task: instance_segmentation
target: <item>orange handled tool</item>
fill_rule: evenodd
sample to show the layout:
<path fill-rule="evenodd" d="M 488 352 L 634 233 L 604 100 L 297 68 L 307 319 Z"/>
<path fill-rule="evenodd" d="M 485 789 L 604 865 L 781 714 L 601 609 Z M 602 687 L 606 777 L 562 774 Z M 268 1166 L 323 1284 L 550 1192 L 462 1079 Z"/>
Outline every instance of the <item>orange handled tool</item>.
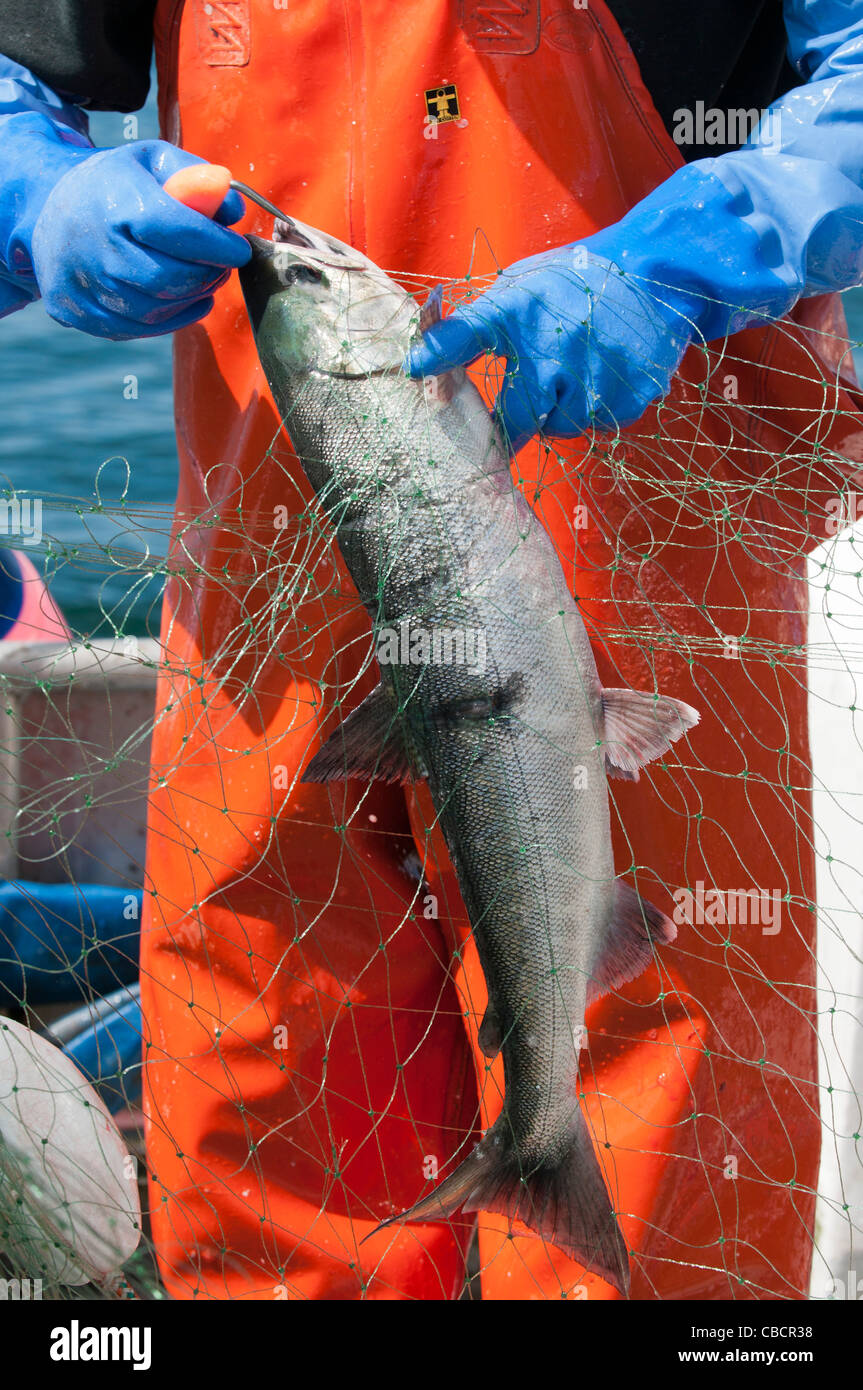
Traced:
<path fill-rule="evenodd" d="M 224 166 L 212 164 L 194 164 L 178 170 L 165 181 L 164 190 L 183 204 L 209 217 L 213 217 L 230 190 L 238 191 L 266 211 L 290 225 L 293 220 L 267 199 L 245 184 L 233 178 L 230 170 Z"/>
<path fill-rule="evenodd" d="M 211 164 L 196 164 L 182 168 L 169 177 L 164 185 L 164 190 L 184 205 L 209 217 L 213 217 L 230 190 L 232 179 L 231 171 L 227 167 Z"/>

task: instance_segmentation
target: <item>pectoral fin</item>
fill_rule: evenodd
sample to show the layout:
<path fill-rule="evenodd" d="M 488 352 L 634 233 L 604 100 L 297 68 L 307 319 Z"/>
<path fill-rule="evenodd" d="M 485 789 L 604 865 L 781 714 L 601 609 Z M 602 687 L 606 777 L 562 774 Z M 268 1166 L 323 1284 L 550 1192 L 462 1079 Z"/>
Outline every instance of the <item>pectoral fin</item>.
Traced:
<path fill-rule="evenodd" d="M 432 377 L 425 378 L 424 389 L 428 397 L 444 405 L 448 404 L 459 391 L 465 380 L 465 369 L 459 365 Z M 443 286 L 439 284 L 430 291 L 420 312 L 418 330 L 416 337 L 417 341 L 430 329 L 443 320 Z"/>
<path fill-rule="evenodd" d="M 699 713 L 684 702 L 665 696 L 625 689 L 604 689 L 602 693 L 603 733 L 606 773 L 623 780 L 638 781 L 639 769 L 669 749 L 672 744 L 699 721 Z"/>
<path fill-rule="evenodd" d="M 443 314 L 443 285 L 438 283 L 429 293 L 420 311 L 419 324 L 419 335 L 423 334 L 436 323 L 441 321 Z"/>
<path fill-rule="evenodd" d="M 422 778 L 425 770 L 410 761 L 404 739 L 402 723 L 390 694 L 380 683 L 376 688 L 341 724 L 318 751 L 302 776 L 302 782 L 325 782 L 350 778 L 388 782 L 406 782 L 414 775 Z"/>
<path fill-rule="evenodd" d="M 619 879 L 615 882 L 613 911 L 602 949 L 593 967 L 587 990 L 587 1002 L 591 1003 L 600 996 L 639 976 L 654 960 L 654 945 L 667 944 L 675 940 L 677 933 L 674 923 L 650 902 L 640 897 L 628 883 Z"/>

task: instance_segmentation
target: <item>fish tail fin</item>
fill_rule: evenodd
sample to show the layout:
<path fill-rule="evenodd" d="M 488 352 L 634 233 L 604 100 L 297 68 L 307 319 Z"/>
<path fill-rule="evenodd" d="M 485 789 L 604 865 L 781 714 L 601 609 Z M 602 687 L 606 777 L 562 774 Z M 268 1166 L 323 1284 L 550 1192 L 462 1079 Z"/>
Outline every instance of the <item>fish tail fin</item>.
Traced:
<path fill-rule="evenodd" d="M 466 1212 L 485 1210 L 518 1220 L 618 1289 L 625 1297 L 630 1287 L 630 1269 L 627 1248 L 618 1225 L 584 1117 L 579 1109 L 573 1118 L 566 1142 L 546 1157 L 528 1164 L 520 1160 L 505 1113 L 462 1163 L 434 1191 L 407 1210 L 382 1222 L 377 1230 L 396 1222 L 441 1220 L 461 1208 Z"/>

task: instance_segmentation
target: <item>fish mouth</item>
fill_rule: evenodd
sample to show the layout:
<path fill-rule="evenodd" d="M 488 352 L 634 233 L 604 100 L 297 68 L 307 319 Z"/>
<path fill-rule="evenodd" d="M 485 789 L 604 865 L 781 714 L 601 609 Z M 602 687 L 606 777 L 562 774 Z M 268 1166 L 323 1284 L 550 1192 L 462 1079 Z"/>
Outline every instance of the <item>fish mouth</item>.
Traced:
<path fill-rule="evenodd" d="M 272 245 L 277 248 L 289 247 L 296 255 L 298 260 L 306 262 L 314 266 L 325 266 L 333 269 L 366 271 L 377 268 L 360 253 L 337 239 L 292 218 L 281 217 L 274 219 Z"/>
<path fill-rule="evenodd" d="M 246 236 L 254 254 L 239 272 L 246 306 L 256 336 L 272 298 L 300 282 L 302 296 L 320 320 L 323 332 L 332 338 L 331 350 L 314 367 L 319 374 L 348 379 L 399 371 L 419 314 L 415 301 L 364 254 L 330 235 L 283 214 L 274 220 L 272 240 L 250 233 Z M 316 274 L 304 277 L 296 272 L 303 265 Z M 304 278 L 310 282 L 305 294 Z"/>
<path fill-rule="evenodd" d="M 272 239 L 274 243 L 291 245 L 299 248 L 316 249 L 314 243 L 309 236 L 304 233 L 293 219 L 279 218 L 274 219 Z"/>
<path fill-rule="evenodd" d="M 336 239 L 291 217 L 255 189 L 239 180 L 231 179 L 230 187 L 274 217 L 272 240 L 268 240 L 251 234 L 247 237 L 253 249 L 260 256 L 268 247 L 273 255 L 272 248 L 289 246 L 296 254 L 298 259 L 313 265 L 326 265 L 336 269 L 379 270 L 376 266 L 355 249 Z"/>

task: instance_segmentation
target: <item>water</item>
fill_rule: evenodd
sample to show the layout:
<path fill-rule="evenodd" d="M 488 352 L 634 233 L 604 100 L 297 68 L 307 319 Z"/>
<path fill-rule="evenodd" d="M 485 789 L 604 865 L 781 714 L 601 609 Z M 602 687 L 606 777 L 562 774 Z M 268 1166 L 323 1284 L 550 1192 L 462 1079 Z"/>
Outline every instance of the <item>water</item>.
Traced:
<path fill-rule="evenodd" d="M 0 321 L 0 380 L 2 384 L 2 436 L 0 440 L 0 484 L 43 499 L 41 545 L 26 548 L 36 564 L 48 572 L 53 593 L 74 631 L 108 638 L 116 629 L 141 635 L 158 635 L 162 580 L 157 563 L 166 553 L 177 482 L 177 458 L 173 427 L 170 337 L 117 343 L 101 340 L 54 323 L 38 303 Z M 95 143 L 109 146 L 123 142 L 123 116 L 96 112 L 90 124 Z M 139 116 L 139 138 L 152 138 L 159 134 L 154 100 Z M 129 519 L 124 519 L 121 505 L 124 495 Z M 105 514 L 91 511 L 102 502 Z"/>
<path fill-rule="evenodd" d="M 162 582 L 158 564 L 166 552 L 176 488 L 177 461 L 172 412 L 171 341 L 169 337 L 121 343 L 105 342 L 53 323 L 39 303 L 0 321 L 0 380 L 3 384 L 2 433 L 0 440 L 0 486 L 43 498 L 43 544 L 30 548 L 31 557 L 48 573 L 53 593 L 75 632 L 108 638 L 116 631 L 157 635 Z M 98 145 L 122 143 L 124 116 L 97 112 L 92 119 L 92 136 Z M 863 341 L 863 289 L 845 295 L 852 338 Z M 139 117 L 138 138 L 154 138 L 159 133 L 153 96 Z M 858 369 L 863 369 L 863 350 L 858 357 Z"/>

